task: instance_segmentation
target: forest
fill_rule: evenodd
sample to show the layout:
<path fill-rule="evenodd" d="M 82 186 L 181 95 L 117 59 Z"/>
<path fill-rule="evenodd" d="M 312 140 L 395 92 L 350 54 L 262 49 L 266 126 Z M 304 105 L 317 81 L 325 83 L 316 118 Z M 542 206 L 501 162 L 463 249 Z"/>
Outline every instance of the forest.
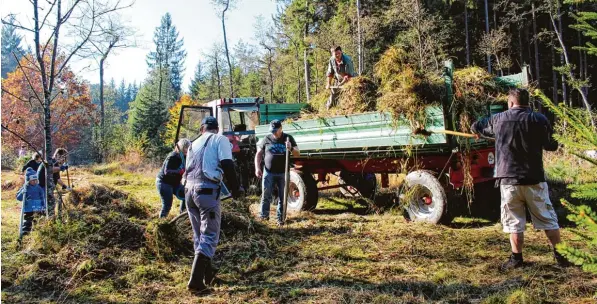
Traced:
<path fill-rule="evenodd" d="M 141 85 L 121 83 L 116 87 L 113 80 L 104 86 L 103 103 L 99 99 L 99 84 L 86 84 L 91 95 L 90 104 L 104 108 L 104 114 L 96 110 L 88 113 L 91 118 L 79 131 L 100 155 L 92 155 L 93 151 L 82 151 L 81 161 L 97 161 L 105 157 L 112 158 L 125 153 L 125 148 L 109 140 L 119 136 L 130 136 L 150 158 L 161 155 L 165 148 L 169 109 L 185 95 L 197 104 L 224 97 L 263 96 L 269 103 L 289 103 L 310 102 L 314 96 L 324 93 L 329 50 L 333 46 L 341 46 L 345 54 L 352 57 L 358 74 L 375 80 L 374 67 L 384 52 L 393 46 L 405 50 L 407 63 L 412 64 L 421 73 L 441 75 L 444 60 L 452 60 L 457 68 L 478 66 L 497 76 L 519 73 L 522 66 L 528 66 L 534 87 L 542 90 L 553 102 L 579 108 L 592 109 L 596 99 L 590 76 L 595 74 L 595 3 L 591 1 L 423 1 L 416 0 L 337 1 L 302 0 L 298 1 L 278 1 L 278 12 L 272 16 L 261 16 L 253 21 L 254 37 L 252 41 L 214 41 L 212 48 L 203 51 L 194 71 L 184 71 L 187 51 L 176 27 L 176 21 L 166 12 L 155 31 L 152 46 L 147 56 L 148 75 Z M 4 98 L 3 117 L 10 117 L 11 103 L 17 103 L 18 84 L 27 80 L 18 67 L 16 59 L 32 54 L 19 44 L 22 37 L 8 20 L 2 30 L 2 73 L 5 85 Z M 111 24 L 116 47 L 136 47 L 125 41 L 133 35 L 127 26 Z M 110 41 L 105 37 L 93 45 L 109 51 Z M 185 76 L 192 79 L 188 88 L 181 87 Z M 35 138 L 37 146 L 42 146 L 43 135 Z M 60 142 L 61 146 L 74 147 L 77 143 Z M 14 149 L 21 144 L 14 140 L 9 147 Z M 141 115 L 144 109 L 153 109 L 149 115 Z M 143 138 L 148 134 L 161 134 L 157 137 Z M 234 1 L 230 1 L 230 9 L 234 10 Z"/>

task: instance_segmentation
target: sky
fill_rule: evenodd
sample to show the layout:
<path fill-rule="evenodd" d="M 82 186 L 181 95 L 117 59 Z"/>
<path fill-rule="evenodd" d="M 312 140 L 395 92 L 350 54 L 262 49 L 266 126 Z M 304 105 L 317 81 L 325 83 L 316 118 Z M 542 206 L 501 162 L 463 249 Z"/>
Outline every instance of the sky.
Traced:
<path fill-rule="evenodd" d="M 113 77 L 117 83 L 123 78 L 127 82 L 142 82 L 147 75 L 146 54 L 155 47 L 152 40 L 155 28 L 160 24 L 161 17 L 168 11 L 172 16 L 173 24 L 177 27 L 180 37 L 184 39 L 184 46 L 187 52 L 183 88 L 187 89 L 202 53 L 208 50 L 214 42 L 223 41 L 221 20 L 210 0 L 136 0 L 132 7 L 121 11 L 122 19 L 137 30 L 137 48 L 120 49 L 108 57 L 105 72 L 106 83 Z M 226 25 L 228 44 L 230 51 L 239 40 L 250 43 L 254 43 L 254 29 L 255 17 L 262 15 L 267 19 L 276 12 L 276 0 L 239 0 L 235 8 L 227 12 Z M 28 26 L 33 15 L 33 11 L 29 0 L 0 0 L 1 16 L 3 17 L 10 13 L 16 14 L 18 19 L 23 25 Z M 74 70 L 83 78 L 92 83 L 99 83 L 99 75 L 95 61 L 78 59 L 71 64 Z M 28 45 L 32 44 L 32 36 L 27 36 L 26 32 L 22 32 Z"/>

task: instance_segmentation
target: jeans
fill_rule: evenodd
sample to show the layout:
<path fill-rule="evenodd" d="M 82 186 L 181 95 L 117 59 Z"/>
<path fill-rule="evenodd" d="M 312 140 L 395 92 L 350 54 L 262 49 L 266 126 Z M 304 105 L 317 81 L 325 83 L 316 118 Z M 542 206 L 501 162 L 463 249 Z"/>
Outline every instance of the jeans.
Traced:
<path fill-rule="evenodd" d="M 163 182 L 159 179 L 156 179 L 156 186 L 160 196 L 161 200 L 162 206 L 160 214 L 160 218 L 167 217 L 172 206 L 173 201 L 174 191 L 178 189 L 178 187 L 173 187 L 173 186 Z M 185 208 L 185 201 L 181 199 L 180 213 L 184 212 Z"/>
<path fill-rule="evenodd" d="M 273 198 L 273 188 L 276 184 L 278 191 L 278 196 L 277 217 L 278 221 L 282 221 L 283 203 L 281 196 L 284 192 L 284 186 L 285 182 L 284 177 L 285 173 L 271 173 L 264 169 L 263 175 L 262 184 L 261 211 L 260 217 L 265 219 L 269 219 L 270 209 L 270 205 Z"/>

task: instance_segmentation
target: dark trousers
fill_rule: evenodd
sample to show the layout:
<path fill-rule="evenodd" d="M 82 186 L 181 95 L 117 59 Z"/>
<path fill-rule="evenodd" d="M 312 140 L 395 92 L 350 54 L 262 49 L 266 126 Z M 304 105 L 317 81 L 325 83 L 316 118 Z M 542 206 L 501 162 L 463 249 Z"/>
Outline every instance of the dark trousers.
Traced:
<path fill-rule="evenodd" d="M 24 216 L 22 230 L 22 234 L 25 235 L 29 234 L 31 232 L 32 228 L 33 225 L 36 220 L 36 217 L 41 216 L 44 214 L 41 212 L 24 212 Z"/>

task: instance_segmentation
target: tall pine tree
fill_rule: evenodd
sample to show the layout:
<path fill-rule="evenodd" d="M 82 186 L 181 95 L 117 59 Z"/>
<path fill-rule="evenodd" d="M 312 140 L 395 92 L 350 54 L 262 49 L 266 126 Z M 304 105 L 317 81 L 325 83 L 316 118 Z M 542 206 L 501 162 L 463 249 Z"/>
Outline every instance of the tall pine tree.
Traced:
<path fill-rule="evenodd" d="M 6 78 L 8 73 L 13 71 L 17 68 L 18 62 L 22 57 L 24 55 L 24 51 L 21 46 L 22 37 L 16 33 L 16 27 L 9 24 L 3 24 L 1 34 L 1 77 Z M 9 18 L 9 23 L 14 23 L 14 17 Z"/>
<path fill-rule="evenodd" d="M 126 109 L 128 106 L 128 102 L 129 102 L 126 89 L 127 89 L 124 79 L 122 79 L 120 84 L 117 90 L 117 96 L 115 102 L 115 106 L 122 111 L 126 111 Z"/>
<path fill-rule="evenodd" d="M 200 100 L 200 93 L 202 90 L 201 86 L 202 87 L 205 83 L 205 78 L 203 68 L 203 64 L 200 60 L 196 67 L 194 76 L 189 87 L 189 91 L 192 99 L 195 100 Z"/>
<path fill-rule="evenodd" d="M 168 85 L 172 87 L 174 95 L 170 96 L 157 94 L 167 98 L 170 103 L 179 98 L 182 92 L 182 85 L 185 68 L 184 67 L 186 56 L 186 52 L 184 49 L 184 40 L 178 37 L 179 33 L 173 24 L 171 14 L 167 13 L 162 17 L 160 26 L 156 27 L 153 40 L 155 44 L 155 51 L 151 51 L 147 56 L 147 63 L 150 70 L 154 70 L 163 69 L 167 70 L 169 77 Z"/>
<path fill-rule="evenodd" d="M 147 138 L 147 145 L 143 147 L 150 156 L 157 156 L 166 152 L 167 148 L 163 139 L 165 131 L 165 126 L 169 119 L 169 102 L 162 98 L 158 98 L 162 89 L 162 94 L 166 95 L 173 94 L 172 89 L 168 91 L 166 86 L 164 86 L 168 79 L 169 75 L 168 71 L 163 69 L 156 69 L 141 87 L 135 99 L 131 104 L 129 120 L 129 124 L 133 137 L 140 139 Z"/>

